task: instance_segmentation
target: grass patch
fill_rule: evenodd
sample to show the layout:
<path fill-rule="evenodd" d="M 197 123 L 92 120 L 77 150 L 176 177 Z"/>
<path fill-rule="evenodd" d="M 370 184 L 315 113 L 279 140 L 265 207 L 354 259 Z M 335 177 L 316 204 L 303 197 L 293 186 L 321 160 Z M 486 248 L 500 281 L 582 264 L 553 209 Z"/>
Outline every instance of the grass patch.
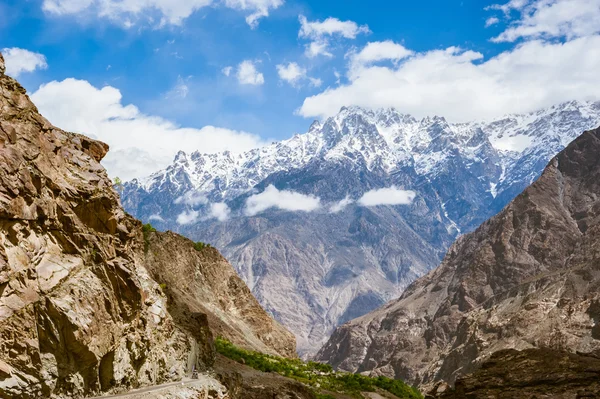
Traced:
<path fill-rule="evenodd" d="M 422 399 L 423 397 L 419 391 L 401 381 L 383 377 L 369 377 L 357 374 L 335 372 L 330 365 L 314 362 L 304 362 L 299 359 L 288 359 L 245 350 L 237 347 L 225 339 L 218 337 L 215 341 L 216 350 L 221 354 L 237 362 L 242 363 L 250 367 L 263 372 L 275 372 L 283 376 L 292 378 L 314 388 L 319 399 L 332 399 L 332 395 L 319 393 L 325 391 L 347 394 L 357 398 L 363 398 L 360 392 L 374 392 L 378 389 L 382 389 L 391 393 L 402 399 Z"/>

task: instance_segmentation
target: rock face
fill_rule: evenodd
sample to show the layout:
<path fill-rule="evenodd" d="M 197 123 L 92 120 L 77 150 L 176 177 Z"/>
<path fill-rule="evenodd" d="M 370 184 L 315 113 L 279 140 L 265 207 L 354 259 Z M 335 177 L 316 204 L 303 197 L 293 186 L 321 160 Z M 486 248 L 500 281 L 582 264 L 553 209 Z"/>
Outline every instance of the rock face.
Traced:
<path fill-rule="evenodd" d="M 600 397 L 600 359 L 571 353 L 554 351 L 546 349 L 528 349 L 520 352 L 515 350 L 505 350 L 494 353 L 490 359 L 483 363 L 482 367 L 471 375 L 457 379 L 454 389 L 441 384 L 428 395 L 427 399 L 505 398 L 537 399 L 541 398 L 564 399 L 591 399 Z"/>
<path fill-rule="evenodd" d="M 239 277 L 231 266 L 216 249 L 208 247 L 198 251 L 193 248 L 194 243 L 174 233 L 147 233 L 146 266 L 154 279 L 161 284 L 168 297 L 169 311 L 182 324 L 191 319 L 189 315 L 195 313 L 206 314 L 212 333 L 217 336 L 223 336 L 236 345 L 264 353 L 287 357 L 296 357 L 295 339 L 293 335 L 268 316 L 246 285 Z"/>
<path fill-rule="evenodd" d="M 600 165 L 600 128 L 583 134 L 552 160 L 538 180 L 521 194 L 501 212 L 472 233 L 461 237 L 452 247 L 440 267 L 413 283 L 400 298 L 373 312 L 339 327 L 316 357 L 341 369 L 393 376 L 426 386 L 440 380 L 453 383 L 456 377 L 474 371 L 494 352 L 504 349 L 546 348 L 587 354 L 600 352 Z"/>
<path fill-rule="evenodd" d="M 151 237 L 150 247 L 157 255 L 148 254 L 141 223 L 126 214 L 100 162 L 108 149 L 106 145 L 81 135 L 65 132 L 53 126 L 39 114 L 20 85 L 4 73 L 4 61 L 0 55 L 0 398 L 75 398 L 180 379 L 193 368 L 211 367 L 214 359 L 208 322 L 219 319 L 222 325 L 216 330 L 249 348 L 287 355 L 293 355 L 294 342 L 291 336 L 261 310 L 228 264 L 215 255 L 201 259 L 186 239 L 170 235 Z M 187 293 L 191 299 L 190 318 L 183 319 L 168 312 L 167 297 L 147 271 L 161 268 L 186 269 L 191 275 Z M 165 258 L 175 247 L 186 264 L 178 265 Z M 220 268 L 220 274 L 198 274 Z M 226 283 L 210 280 L 227 275 Z M 229 310 L 238 310 L 238 314 L 222 315 Z M 160 248 L 161 242 L 168 242 L 171 248 Z M 225 283 L 230 290 L 215 292 L 221 289 Z M 204 300 L 202 309 L 194 305 Z M 172 289 L 179 291 L 174 280 Z"/>
<path fill-rule="evenodd" d="M 307 133 L 243 154 L 223 153 L 219 154 L 179 153 L 171 166 L 147 178 L 125 184 L 122 199 L 127 212 L 162 229 L 172 229 L 193 239 L 214 244 L 229 259 L 264 307 L 278 320 L 297 335 L 300 353 L 311 354 L 325 341 L 336 326 L 370 311 L 399 296 L 407 285 L 439 264 L 444 254 L 460 232 L 469 232 L 496 213 L 539 176 L 548 161 L 583 131 L 600 125 L 600 103 L 569 102 L 525 115 L 510 115 L 496 121 L 453 124 L 440 117 L 417 119 L 390 109 L 370 111 L 354 107 L 344 108 L 334 117 L 313 124 Z M 245 202 L 250 195 L 262 192 L 271 184 L 281 190 L 289 190 L 320 198 L 322 207 L 313 213 L 289 212 L 273 209 L 251 216 L 245 213 Z M 355 203 L 366 191 L 393 186 L 416 191 L 415 201 L 409 206 L 362 207 Z M 212 218 L 215 204 L 223 202 L 232 210 L 228 221 L 221 222 Z M 345 200 L 351 204 L 335 213 L 330 210 Z"/>

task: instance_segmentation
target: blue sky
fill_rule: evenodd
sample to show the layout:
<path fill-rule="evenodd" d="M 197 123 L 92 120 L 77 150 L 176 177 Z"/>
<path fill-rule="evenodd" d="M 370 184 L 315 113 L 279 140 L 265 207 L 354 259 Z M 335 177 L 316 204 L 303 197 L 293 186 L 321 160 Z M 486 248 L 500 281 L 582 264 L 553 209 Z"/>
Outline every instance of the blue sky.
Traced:
<path fill-rule="evenodd" d="M 28 69 L 21 53 L 7 59 L 7 66 L 13 64 L 13 73 L 32 95 L 41 110 L 54 124 L 105 140 L 119 153 L 108 161 L 109 172 L 126 176 L 142 175 L 170 160 L 176 148 L 211 152 L 226 149 L 237 151 L 306 131 L 312 119 L 329 117 L 342 105 L 357 105 L 374 108 L 388 105 L 419 116 L 436 113 L 458 121 L 494 117 L 504 113 L 526 111 L 579 97 L 586 99 L 596 99 L 597 69 L 599 0 L 515 0 L 497 3 L 478 0 L 414 2 L 404 1 L 186 0 L 0 0 L 0 49 L 24 49 L 41 57 Z M 145 125 L 161 118 L 152 128 L 154 135 L 129 137 L 127 144 L 119 141 L 128 131 L 117 136 L 105 132 L 117 118 L 142 119 Z M 124 168 L 116 156 L 142 159 L 139 165 Z M 316 55 L 306 53 L 310 43 L 327 48 Z M 169 133 L 180 128 L 198 129 L 198 137 L 188 140 L 195 132 Z M 134 143 L 148 140 L 165 144 L 149 148 Z M 108 115 L 102 120 L 89 121 L 95 112 Z M 218 128 L 200 139 L 206 126 Z M 52 82 L 56 85 L 38 92 L 39 86 Z"/>

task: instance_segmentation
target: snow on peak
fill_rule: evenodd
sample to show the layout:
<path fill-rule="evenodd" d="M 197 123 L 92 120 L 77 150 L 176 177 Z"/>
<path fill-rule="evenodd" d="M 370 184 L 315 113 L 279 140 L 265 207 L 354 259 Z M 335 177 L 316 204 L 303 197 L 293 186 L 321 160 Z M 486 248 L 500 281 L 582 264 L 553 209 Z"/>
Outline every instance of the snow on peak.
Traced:
<path fill-rule="evenodd" d="M 444 165 L 450 157 L 458 153 L 465 159 L 477 162 L 490 151 L 496 151 L 500 157 L 503 170 L 509 168 L 520 158 L 535 151 L 545 151 L 549 154 L 556 153 L 583 131 L 600 125 L 600 102 L 571 101 L 526 114 L 507 115 L 495 120 L 452 124 L 441 116 L 425 117 L 420 120 L 391 108 L 368 110 L 357 106 L 342 107 L 338 114 L 323 121 L 313 121 L 307 133 L 295 135 L 291 138 L 243 153 L 224 152 L 216 154 L 186 153 L 180 150 L 171 166 L 137 182 L 147 191 L 154 190 L 169 182 L 177 187 L 204 193 L 217 192 L 221 199 L 227 199 L 248 191 L 265 178 L 274 173 L 302 168 L 314 161 L 359 163 L 370 169 L 380 167 L 388 173 L 403 165 L 413 165 L 418 174 L 428 176 Z M 495 196 L 497 187 L 495 182 L 492 189 Z"/>

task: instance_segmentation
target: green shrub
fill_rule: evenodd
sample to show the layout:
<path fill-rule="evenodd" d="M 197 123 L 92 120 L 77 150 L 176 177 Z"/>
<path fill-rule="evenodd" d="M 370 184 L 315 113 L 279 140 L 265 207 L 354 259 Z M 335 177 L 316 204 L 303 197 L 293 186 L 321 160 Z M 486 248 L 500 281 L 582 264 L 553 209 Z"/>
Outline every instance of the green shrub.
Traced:
<path fill-rule="evenodd" d="M 149 233 L 158 231 L 149 223 L 145 224 L 143 224 L 142 229 L 144 240 L 144 249 L 146 253 L 147 253 L 149 246 Z"/>
<path fill-rule="evenodd" d="M 156 232 L 157 230 L 149 223 L 142 225 L 142 231 L 146 234 L 152 232 Z"/>
<path fill-rule="evenodd" d="M 361 392 L 375 392 L 377 388 L 385 390 L 403 399 L 422 399 L 420 392 L 401 381 L 383 377 L 369 377 L 358 374 L 335 372 L 330 365 L 311 361 L 306 363 L 298 359 L 290 359 L 273 356 L 247 350 L 237 347 L 227 340 L 217 336 L 215 343 L 217 352 L 237 362 L 242 363 L 250 367 L 263 372 L 275 372 L 313 387 L 316 392 L 318 399 L 332 399 L 332 395 L 319 393 L 319 390 L 347 394 L 357 398 L 362 398 Z"/>
<path fill-rule="evenodd" d="M 207 248 L 211 248 L 211 246 L 212 245 L 201 242 L 198 242 L 194 243 L 194 249 L 198 251 L 201 251 Z"/>

